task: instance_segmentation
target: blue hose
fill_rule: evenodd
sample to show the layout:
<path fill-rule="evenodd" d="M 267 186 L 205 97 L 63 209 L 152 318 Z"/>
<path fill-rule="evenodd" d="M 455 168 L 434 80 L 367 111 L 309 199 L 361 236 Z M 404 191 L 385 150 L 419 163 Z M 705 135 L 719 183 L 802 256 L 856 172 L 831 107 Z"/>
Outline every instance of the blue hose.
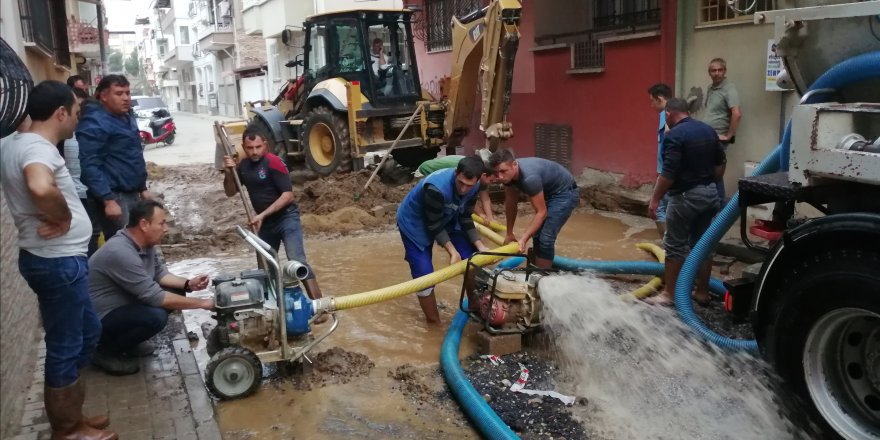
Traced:
<path fill-rule="evenodd" d="M 475 389 L 467 379 L 459 362 L 458 356 L 462 330 L 469 319 L 465 313 L 459 311 L 454 318 L 448 330 L 442 345 L 440 357 L 440 365 L 446 382 L 458 402 L 472 422 L 484 437 L 490 439 L 515 439 L 519 438 L 498 416 Z"/>
<path fill-rule="evenodd" d="M 724 234 L 731 227 L 738 217 L 739 194 L 737 192 L 717 216 L 686 258 L 675 287 L 675 305 L 681 319 L 702 337 L 723 348 L 733 350 L 757 351 L 758 347 L 756 340 L 736 340 L 718 334 L 707 328 L 694 311 L 690 299 L 692 287 L 700 265 L 705 261 Z M 851 84 L 880 76 L 880 50 L 857 56 L 836 65 L 826 72 L 811 86 L 810 90 L 825 88 L 840 89 Z M 782 141 L 755 169 L 753 175 L 760 175 L 777 171 L 783 158 L 787 164 L 791 138 L 791 123 L 789 122 L 785 130 Z"/>

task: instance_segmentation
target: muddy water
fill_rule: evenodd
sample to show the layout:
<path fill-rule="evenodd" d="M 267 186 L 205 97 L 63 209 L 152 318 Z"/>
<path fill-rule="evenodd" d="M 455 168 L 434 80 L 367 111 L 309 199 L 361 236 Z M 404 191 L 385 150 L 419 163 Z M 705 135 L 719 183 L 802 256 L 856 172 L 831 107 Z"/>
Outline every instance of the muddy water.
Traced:
<path fill-rule="evenodd" d="M 566 380 L 577 395 L 588 396 L 591 404 L 586 410 L 575 406 L 592 437 L 621 439 L 632 438 L 744 439 L 777 439 L 810 438 L 785 417 L 785 412 L 773 399 L 772 378 L 763 362 L 748 355 L 727 353 L 699 341 L 669 309 L 626 303 L 620 300 L 606 281 L 589 276 L 564 275 L 542 280 L 545 324 L 554 336 L 563 370 L 569 375 Z"/>
<path fill-rule="evenodd" d="M 437 404 L 419 404 L 435 395 L 446 396 L 443 383 L 436 369 L 445 329 L 457 309 L 461 278 L 448 281 L 436 287 L 443 325 L 438 327 L 426 325 L 416 299 L 410 296 L 354 310 L 339 312 L 340 328 L 315 349 L 310 357 L 333 347 L 366 355 L 375 365 L 366 375 L 351 378 L 345 383 L 314 370 L 304 376 L 267 369 L 268 378 L 255 396 L 238 401 L 218 402 L 218 420 L 226 438 L 282 439 L 299 438 L 415 438 L 436 439 L 477 437 L 454 404 L 442 397 Z M 340 296 L 379 288 L 411 279 L 398 233 L 394 231 L 330 240 L 306 239 L 307 253 L 325 295 Z M 656 234 L 650 221 L 593 212 L 581 212 L 574 215 L 564 228 L 557 246 L 557 254 L 578 258 L 651 260 L 650 256 L 634 247 L 634 243 L 656 240 Z M 240 252 L 184 261 L 171 265 L 172 272 L 183 274 L 216 273 L 254 268 L 250 254 L 243 245 Z M 403 364 L 410 365 L 418 372 L 415 385 L 388 376 Z M 187 327 L 201 336 L 200 323 L 210 319 L 205 312 L 187 312 Z M 462 341 L 461 356 L 474 352 L 473 328 L 469 326 Z M 202 338 L 196 347 L 197 357 L 203 368 L 207 360 Z M 443 251 L 435 251 L 434 264 L 439 268 L 449 263 Z M 530 218 L 525 217 L 516 222 L 523 229 Z M 430 396 L 413 395 L 413 388 Z"/>

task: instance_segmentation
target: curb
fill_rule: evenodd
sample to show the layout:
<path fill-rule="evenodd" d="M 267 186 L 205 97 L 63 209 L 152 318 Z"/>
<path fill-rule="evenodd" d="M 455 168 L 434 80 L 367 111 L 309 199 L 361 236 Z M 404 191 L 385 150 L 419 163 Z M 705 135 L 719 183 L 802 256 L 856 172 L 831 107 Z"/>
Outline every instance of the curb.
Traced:
<path fill-rule="evenodd" d="M 201 440 L 214 440 L 222 438 L 215 416 L 212 400 L 208 393 L 193 352 L 186 334 L 186 328 L 181 321 L 181 332 L 173 339 L 173 346 L 192 412 L 192 416 L 195 423 L 197 436 Z M 176 317 L 182 321 L 182 317 Z"/>

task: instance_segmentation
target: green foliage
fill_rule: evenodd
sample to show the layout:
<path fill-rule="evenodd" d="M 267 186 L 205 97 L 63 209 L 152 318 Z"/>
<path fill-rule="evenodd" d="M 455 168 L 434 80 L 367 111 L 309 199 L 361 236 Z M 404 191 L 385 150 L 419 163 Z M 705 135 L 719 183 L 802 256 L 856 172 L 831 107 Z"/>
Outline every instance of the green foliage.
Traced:
<path fill-rule="evenodd" d="M 110 54 L 108 58 L 108 68 L 110 72 L 123 72 L 123 54 L 117 50 L 113 50 Z"/>
<path fill-rule="evenodd" d="M 137 78 L 140 76 L 140 64 L 137 49 L 133 49 L 129 57 L 125 61 L 124 68 L 125 66 L 125 71 L 130 77 Z"/>

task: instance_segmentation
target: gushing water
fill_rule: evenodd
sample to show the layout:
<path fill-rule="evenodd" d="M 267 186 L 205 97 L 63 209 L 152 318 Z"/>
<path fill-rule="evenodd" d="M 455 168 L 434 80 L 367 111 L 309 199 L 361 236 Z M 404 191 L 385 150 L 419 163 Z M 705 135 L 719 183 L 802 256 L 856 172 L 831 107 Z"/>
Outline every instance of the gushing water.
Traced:
<path fill-rule="evenodd" d="M 546 278 L 540 282 L 540 293 L 544 302 L 544 322 L 555 340 L 562 368 L 577 395 L 587 397 L 590 403 L 579 413 L 592 438 L 615 439 L 776 439 L 798 438 L 803 435 L 787 418 L 783 409 L 774 400 L 771 375 L 763 362 L 749 355 L 724 352 L 701 341 L 679 320 L 672 309 L 654 307 L 622 300 L 605 280 L 589 275 L 565 275 Z"/>

